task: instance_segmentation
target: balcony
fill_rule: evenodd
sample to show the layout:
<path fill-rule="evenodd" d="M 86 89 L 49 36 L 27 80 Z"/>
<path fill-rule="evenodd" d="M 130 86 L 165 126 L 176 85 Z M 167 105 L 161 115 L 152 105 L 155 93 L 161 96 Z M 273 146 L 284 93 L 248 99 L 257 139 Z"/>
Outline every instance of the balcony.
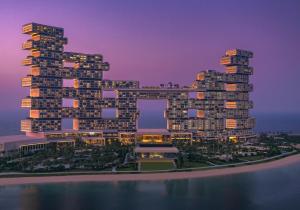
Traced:
<path fill-rule="evenodd" d="M 40 118 L 40 110 L 30 110 L 29 116 L 31 117 L 29 118 L 36 118 L 34 119 Z"/>
<path fill-rule="evenodd" d="M 251 58 L 253 57 L 253 53 L 250 51 L 238 49 L 233 49 L 231 50 L 227 50 L 225 54 L 227 55 L 225 56 L 239 56 Z"/>
<path fill-rule="evenodd" d="M 41 71 L 40 67 L 31 67 L 30 72 L 31 75 L 36 76 L 40 76 L 41 72 Z"/>
<path fill-rule="evenodd" d="M 33 65 L 33 59 L 30 57 L 26 58 L 25 58 L 22 63 L 24 66 L 25 66 Z"/>
<path fill-rule="evenodd" d="M 23 33 L 26 34 L 31 34 L 33 31 L 33 23 L 28 23 L 30 24 L 23 25 L 22 30 Z"/>
<path fill-rule="evenodd" d="M 226 123 L 225 121 L 226 125 L 226 128 L 229 129 L 233 129 L 237 128 L 237 120 L 235 119 L 226 119 Z"/>
<path fill-rule="evenodd" d="M 31 98 L 24 98 L 26 99 L 22 99 L 21 103 L 21 107 L 24 108 L 31 108 L 32 102 Z"/>
<path fill-rule="evenodd" d="M 32 84 L 32 77 L 24 77 L 23 79 L 22 77 L 21 84 L 22 82 L 22 87 L 30 87 Z"/>
<path fill-rule="evenodd" d="M 228 64 L 228 66 L 233 65 L 239 65 L 248 66 L 249 64 L 249 58 L 247 57 L 231 56 L 223 56 L 220 61 L 220 64 L 227 66 Z"/>
<path fill-rule="evenodd" d="M 253 102 L 251 101 L 227 101 L 225 104 L 225 108 L 228 109 L 252 109 L 253 107 Z"/>
<path fill-rule="evenodd" d="M 253 73 L 253 69 L 252 67 L 240 66 L 227 66 L 226 69 L 226 73 L 229 74 L 241 74 L 252 75 Z"/>
<path fill-rule="evenodd" d="M 24 132 L 31 132 L 32 130 L 32 123 L 30 119 L 25 119 L 27 120 L 21 120 L 21 131 Z"/>
<path fill-rule="evenodd" d="M 56 27 L 52 26 L 45 25 L 34 23 L 30 23 L 23 25 L 22 30 L 22 32 L 25 34 L 33 35 L 31 34 L 39 34 L 41 33 L 46 34 L 52 36 L 57 36 L 62 37 L 63 35 L 63 28 Z"/>
<path fill-rule="evenodd" d="M 237 91 L 238 87 L 237 89 L 237 84 L 225 84 L 225 90 L 228 91 Z"/>
<path fill-rule="evenodd" d="M 225 90 L 231 92 L 239 91 L 240 92 L 249 92 L 253 91 L 253 84 L 243 84 L 239 83 L 229 84 L 231 83 L 227 84 L 229 83 L 225 84 Z"/>
<path fill-rule="evenodd" d="M 236 109 L 237 107 L 237 102 L 226 102 L 225 107 L 227 109 Z"/>
<path fill-rule="evenodd" d="M 33 45 L 33 42 L 30 40 L 27 41 L 22 44 L 22 49 L 24 50 L 28 50 L 32 49 Z"/>
<path fill-rule="evenodd" d="M 38 88 L 31 88 L 30 91 L 30 97 L 40 97 L 40 89 Z"/>
<path fill-rule="evenodd" d="M 41 52 L 39 51 L 32 51 L 31 54 L 31 56 L 36 57 L 40 57 L 41 56 Z"/>

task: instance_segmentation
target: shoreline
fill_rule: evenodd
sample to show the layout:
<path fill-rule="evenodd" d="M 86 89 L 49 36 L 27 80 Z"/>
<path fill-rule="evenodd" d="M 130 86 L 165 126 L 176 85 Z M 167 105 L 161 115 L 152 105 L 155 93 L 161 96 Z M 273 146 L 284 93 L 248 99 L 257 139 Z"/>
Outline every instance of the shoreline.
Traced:
<path fill-rule="evenodd" d="M 108 174 L 74 175 L 52 175 L 25 177 L 20 177 L 0 178 L 0 186 L 22 185 L 31 184 L 66 183 L 89 182 L 103 182 L 126 181 L 155 181 L 168 180 L 189 179 L 210 177 L 230 175 L 237 174 L 253 172 L 278 168 L 290 165 L 297 163 L 300 163 L 300 154 L 295 154 L 293 155 L 287 156 L 280 159 L 249 165 L 245 165 L 233 167 L 229 167 L 210 169 L 204 170 L 167 172 L 161 173 L 157 172 L 147 173 L 116 174 Z"/>

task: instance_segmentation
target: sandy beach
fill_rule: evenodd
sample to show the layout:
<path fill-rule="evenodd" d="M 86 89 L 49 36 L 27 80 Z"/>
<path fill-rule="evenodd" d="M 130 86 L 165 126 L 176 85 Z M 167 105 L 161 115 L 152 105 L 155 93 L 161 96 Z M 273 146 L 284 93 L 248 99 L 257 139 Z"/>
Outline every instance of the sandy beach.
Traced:
<path fill-rule="evenodd" d="M 300 163 L 300 154 L 289 156 L 281 159 L 263 163 L 259 163 L 254 165 L 248 165 L 236 167 L 230 167 L 197 171 L 183 172 L 154 173 L 134 174 L 110 174 L 88 175 L 76 175 L 54 176 L 28 177 L 4 178 L 0 178 L 0 186 L 11 185 L 34 184 L 50 183 L 77 182 L 94 182 L 117 181 L 152 181 L 163 180 L 184 179 L 199 178 L 216 176 L 220 176 L 243 173 L 265 170 L 282 167 L 293 164 Z"/>

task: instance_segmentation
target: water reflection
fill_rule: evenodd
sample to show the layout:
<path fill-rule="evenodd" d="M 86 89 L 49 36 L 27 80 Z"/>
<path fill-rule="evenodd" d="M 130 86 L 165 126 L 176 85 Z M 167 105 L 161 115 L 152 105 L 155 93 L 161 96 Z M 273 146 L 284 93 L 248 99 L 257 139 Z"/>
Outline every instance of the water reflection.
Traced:
<path fill-rule="evenodd" d="M 139 209 L 148 210 L 170 209 L 174 210 L 189 209 L 252 209 L 291 209 L 300 204 L 300 184 L 299 180 L 300 168 L 299 164 L 289 167 L 267 171 L 246 174 L 198 179 L 156 181 L 128 182 L 94 183 L 78 183 L 31 185 L 0 188 L 0 210 L 19 210 L 66 210 L 121 209 L 132 210 Z"/>

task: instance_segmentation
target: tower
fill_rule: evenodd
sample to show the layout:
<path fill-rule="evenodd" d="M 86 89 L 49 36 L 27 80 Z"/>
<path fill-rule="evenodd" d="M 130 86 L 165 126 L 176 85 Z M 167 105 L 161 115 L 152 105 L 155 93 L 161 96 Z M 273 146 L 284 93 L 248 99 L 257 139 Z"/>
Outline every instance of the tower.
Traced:
<path fill-rule="evenodd" d="M 225 125 L 227 134 L 232 141 L 236 141 L 238 137 L 239 138 L 244 138 L 252 133 L 252 129 L 255 124 L 254 118 L 251 118 L 249 114 L 249 109 L 253 108 L 253 102 L 249 100 L 249 94 L 253 89 L 253 85 L 249 83 L 249 76 L 253 74 L 253 68 L 249 66 L 249 59 L 253 57 L 253 53 L 249 51 L 237 49 L 233 50 L 227 50 L 225 56 L 221 57 L 221 62 L 225 67 L 226 70 L 224 87 L 226 96 L 225 97 Z"/>
<path fill-rule="evenodd" d="M 49 26 L 33 23 L 23 25 L 23 33 L 31 36 L 31 38 L 24 43 L 23 42 L 22 49 L 30 51 L 30 55 L 22 61 L 24 66 L 29 66 L 30 70 L 28 75 L 22 79 L 22 87 L 30 87 L 30 95 L 26 98 L 22 100 L 22 107 L 26 108 L 30 108 L 29 114 L 29 118 L 21 121 L 21 131 L 28 132 L 37 132 L 55 130 L 61 130 L 62 102 L 62 73 L 61 69 L 63 68 L 63 52 L 64 46 L 67 42 L 67 40 L 64 36 L 64 32 L 63 28 Z"/>

